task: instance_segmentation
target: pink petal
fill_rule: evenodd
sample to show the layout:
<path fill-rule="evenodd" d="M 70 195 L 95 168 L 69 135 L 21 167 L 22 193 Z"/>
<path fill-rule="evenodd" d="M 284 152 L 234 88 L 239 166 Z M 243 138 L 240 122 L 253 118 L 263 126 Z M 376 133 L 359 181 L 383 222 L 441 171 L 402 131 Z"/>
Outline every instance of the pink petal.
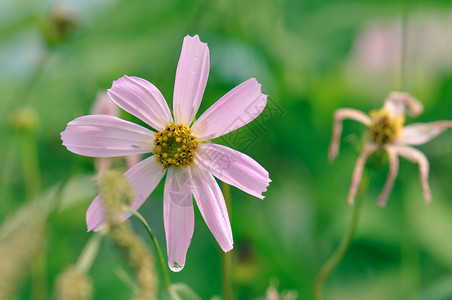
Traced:
<path fill-rule="evenodd" d="M 248 156 L 242 153 L 227 147 L 215 144 L 206 143 L 204 144 L 200 144 L 198 149 L 195 154 L 195 159 L 196 163 L 224 182 L 234 186 L 258 198 L 262 199 L 265 197 L 261 194 L 266 191 L 267 187 L 271 181 L 268 172 L 254 160 Z"/>
<path fill-rule="evenodd" d="M 163 96 L 157 88 L 153 84 L 142 78 L 124 75 L 124 76 L 113 82 L 112 87 L 108 90 L 108 94 L 117 105 L 126 111 L 139 118 L 150 126 L 160 131 L 164 130 L 165 126 L 173 120 L 168 106 Z"/>
<path fill-rule="evenodd" d="M 384 187 L 377 201 L 377 205 L 384 207 L 386 204 L 389 195 L 392 190 L 399 168 L 399 162 L 397 153 L 389 146 L 385 147 L 385 148 L 388 154 L 389 164 L 390 171 Z"/>
<path fill-rule="evenodd" d="M 406 106 L 408 109 L 407 114 L 412 117 L 416 117 L 423 112 L 423 106 L 421 102 L 407 93 L 403 92 L 391 92 L 385 101 L 384 107 L 393 112 L 394 116 L 396 117 L 400 115 L 405 114 Z"/>
<path fill-rule="evenodd" d="M 209 140 L 223 135 L 239 128 L 247 124 L 259 116 L 265 107 L 267 102 L 267 95 L 261 93 L 261 86 L 255 78 L 251 78 L 234 88 L 221 98 L 202 114 L 200 118 L 195 122 L 192 128 L 193 134 L 200 140 Z"/>
<path fill-rule="evenodd" d="M 352 177 L 352 183 L 349 192 L 348 200 L 349 204 L 352 204 L 356 195 L 358 188 L 359 185 L 362 179 L 362 174 L 364 167 L 366 161 L 369 155 L 373 153 L 378 148 L 376 145 L 370 144 L 365 144 L 363 151 L 361 153 L 358 158 L 356 162 L 354 171 Z"/>
<path fill-rule="evenodd" d="M 182 270 L 185 264 L 187 250 L 190 244 L 194 229 L 194 216 L 192 194 L 190 186 L 190 175 L 188 169 L 169 169 L 166 180 L 164 195 L 164 223 L 167 243 L 168 263 L 170 269 L 177 272 Z"/>
<path fill-rule="evenodd" d="M 196 115 L 199 108 L 206 85 L 208 77 L 210 65 L 209 50 L 207 44 L 201 42 L 198 35 L 192 37 L 187 35 L 184 40 L 180 57 L 177 68 L 174 90 L 173 103 L 173 110 L 176 124 L 185 124 L 190 125 Z"/>
<path fill-rule="evenodd" d="M 343 126 L 342 122 L 346 119 L 352 119 L 359 122 L 364 124 L 367 126 L 371 126 L 371 118 L 362 112 L 354 109 L 344 108 L 342 109 L 338 109 L 334 114 L 333 134 L 331 142 L 329 149 L 329 157 L 330 161 L 336 160 L 335 159 L 339 153 L 340 141 Z"/>
<path fill-rule="evenodd" d="M 127 121 L 122 120 L 116 117 L 107 115 L 87 115 L 75 119 L 67 124 L 66 130 L 61 133 L 61 138 L 65 147 L 72 152 L 81 155 L 95 157 L 108 157 L 147 153 L 151 152 L 153 148 L 154 134 L 153 132 L 143 127 Z"/>
<path fill-rule="evenodd" d="M 130 208 L 137 210 L 149 196 L 161 180 L 164 174 L 162 171 L 162 166 L 156 161 L 154 155 L 137 164 L 126 172 L 125 171 L 124 175 L 131 185 L 133 190 L 135 199 Z M 94 230 L 97 231 L 102 228 L 104 219 L 104 210 L 101 197 L 99 194 L 93 201 L 87 211 L 86 216 L 88 231 Z M 122 217 L 123 221 L 132 215 L 129 213 L 124 213 Z"/>
<path fill-rule="evenodd" d="M 207 225 L 224 252 L 230 251 L 233 247 L 232 231 L 224 198 L 218 185 L 213 176 L 209 173 L 203 170 L 196 165 L 189 166 L 191 173 L 191 186 L 193 194 L 199 209 Z"/>
<path fill-rule="evenodd" d="M 425 143 L 429 141 L 437 136 L 443 132 L 448 128 L 452 128 L 452 121 L 435 121 L 437 122 L 423 123 L 418 123 L 409 125 L 404 127 L 402 132 L 402 136 L 396 141 L 397 144 L 420 145 Z"/>
<path fill-rule="evenodd" d="M 425 197 L 426 202 L 430 202 L 432 198 L 431 193 L 428 182 L 429 167 L 429 163 L 425 155 L 420 151 L 414 148 L 407 146 L 391 146 L 399 155 L 415 163 L 419 164 L 420 179 L 423 191 L 424 199 Z"/>

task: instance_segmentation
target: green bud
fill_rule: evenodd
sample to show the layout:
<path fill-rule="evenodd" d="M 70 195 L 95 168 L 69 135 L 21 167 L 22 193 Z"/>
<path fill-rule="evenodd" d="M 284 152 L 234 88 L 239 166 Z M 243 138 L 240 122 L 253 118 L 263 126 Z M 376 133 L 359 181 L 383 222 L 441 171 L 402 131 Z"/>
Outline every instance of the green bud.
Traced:
<path fill-rule="evenodd" d="M 41 31 L 46 41 L 49 46 L 57 45 L 62 43 L 69 39 L 74 33 L 78 29 L 79 25 L 77 21 L 68 11 L 66 7 L 62 6 L 57 6 L 49 16 L 42 22 Z"/>
<path fill-rule="evenodd" d="M 24 107 L 12 113 L 9 120 L 10 125 L 15 129 L 28 132 L 32 132 L 36 131 L 39 127 L 39 116 L 37 112 L 34 108 L 30 107 Z"/>

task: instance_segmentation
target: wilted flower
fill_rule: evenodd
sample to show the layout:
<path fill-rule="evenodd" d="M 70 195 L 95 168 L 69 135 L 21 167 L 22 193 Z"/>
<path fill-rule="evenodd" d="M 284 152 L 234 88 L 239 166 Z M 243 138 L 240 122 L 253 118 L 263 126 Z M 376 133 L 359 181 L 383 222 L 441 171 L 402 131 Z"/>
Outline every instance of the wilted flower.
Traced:
<path fill-rule="evenodd" d="M 419 164 L 420 179 L 424 197 L 427 202 L 431 202 L 431 194 L 428 182 L 429 164 L 427 159 L 422 152 L 410 146 L 413 145 L 420 145 L 429 141 L 441 133 L 446 129 L 452 127 L 452 121 L 439 121 L 427 123 L 418 123 L 404 126 L 405 116 L 405 109 L 408 108 L 408 115 L 415 117 L 424 111 L 421 103 L 406 93 L 396 92 L 392 92 L 386 100 L 382 109 L 369 112 L 369 116 L 360 111 L 348 108 L 338 109 L 335 113 L 335 121 L 333 127 L 333 135 L 329 151 L 329 159 L 334 160 L 338 154 L 342 129 L 342 121 L 345 119 L 352 119 L 364 124 L 369 128 L 367 136 L 367 140 L 362 151 L 357 160 L 353 174 L 351 185 L 348 198 L 349 203 L 353 203 L 356 193 L 362 177 L 363 168 L 368 157 L 378 149 L 382 149 L 386 151 L 389 159 L 389 175 L 382 191 L 377 201 L 378 205 L 385 206 L 388 196 L 392 189 L 399 167 L 399 155 L 411 161 Z"/>
<path fill-rule="evenodd" d="M 131 184 L 135 197 L 131 207 L 137 210 L 153 191 L 163 177 L 167 173 L 164 194 L 164 222 L 166 234 L 169 267 L 174 271 L 180 271 L 185 263 L 186 253 L 190 244 L 194 228 L 193 195 L 204 219 L 222 249 L 226 252 L 233 248 L 233 239 L 227 209 L 220 188 L 212 175 L 229 184 L 233 185 L 254 196 L 261 198 L 270 181 L 267 171 L 251 158 L 230 148 L 208 142 L 208 140 L 224 135 L 245 125 L 257 117 L 263 111 L 268 97 L 261 92 L 261 85 L 253 78 L 244 82 L 227 93 L 206 111 L 193 123 L 201 101 L 207 81 L 209 70 L 209 48 L 196 37 L 185 36 L 176 74 L 173 102 L 174 119 L 162 94 L 153 84 L 141 78 L 125 76 L 114 82 L 108 94 L 117 105 L 142 120 L 158 132 L 154 132 L 141 126 L 107 115 L 93 115 L 80 117 L 70 122 L 62 135 L 63 144 L 71 151 L 78 154 L 95 157 L 107 157 L 149 153 L 153 154 L 130 169 L 124 174 Z M 88 230 L 99 230 L 105 220 L 101 198 L 97 195 L 87 212 L 87 220 Z M 131 214 L 124 214 L 122 218 L 127 219 Z"/>

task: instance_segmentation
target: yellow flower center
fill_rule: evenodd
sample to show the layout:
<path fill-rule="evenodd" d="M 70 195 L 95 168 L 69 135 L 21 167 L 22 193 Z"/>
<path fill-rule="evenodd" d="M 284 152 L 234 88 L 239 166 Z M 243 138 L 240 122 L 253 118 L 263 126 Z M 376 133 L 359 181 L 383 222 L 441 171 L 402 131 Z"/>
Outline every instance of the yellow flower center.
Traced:
<path fill-rule="evenodd" d="M 372 123 L 369 128 L 370 130 L 370 140 L 377 144 L 381 145 L 393 142 L 400 135 L 405 119 L 403 115 L 396 117 L 391 116 L 391 112 L 385 108 L 378 110 L 374 110 L 369 113 L 372 120 Z"/>
<path fill-rule="evenodd" d="M 177 125 L 172 122 L 170 122 L 163 131 L 154 133 L 155 136 L 153 153 L 157 161 L 163 165 L 163 170 L 174 167 L 177 168 L 187 166 L 194 163 L 194 153 L 198 148 L 199 143 L 196 138 L 196 137 L 191 134 L 191 129 L 185 125 Z"/>

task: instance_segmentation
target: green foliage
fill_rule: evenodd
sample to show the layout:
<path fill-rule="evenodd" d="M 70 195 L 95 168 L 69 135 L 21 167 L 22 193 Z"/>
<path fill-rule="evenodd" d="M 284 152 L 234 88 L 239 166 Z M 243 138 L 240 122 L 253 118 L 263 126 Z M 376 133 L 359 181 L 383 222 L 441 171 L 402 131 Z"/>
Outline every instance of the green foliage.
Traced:
<path fill-rule="evenodd" d="M 67 265 L 74 263 L 88 238 L 84 219 L 87 207 L 96 194 L 93 159 L 72 154 L 61 145 L 60 134 L 71 119 L 88 113 L 98 91 L 110 88 L 113 81 L 125 74 L 143 77 L 157 86 L 171 106 L 175 73 L 183 36 L 197 34 L 210 46 L 211 70 L 200 113 L 236 85 L 249 78 L 256 77 L 271 101 L 262 116 L 245 128 L 216 140 L 251 156 L 269 171 L 272 181 L 263 202 L 232 187 L 231 221 L 234 238 L 232 277 L 234 293 L 237 299 L 263 298 L 271 278 L 278 278 L 280 290 L 297 290 L 300 299 L 311 299 L 314 276 L 339 242 L 349 221 L 351 210 L 346 199 L 357 154 L 355 150 L 364 128 L 352 122 L 345 121 L 341 152 L 333 165 L 326 160 L 334 110 L 340 107 L 353 107 L 367 112 L 380 106 L 390 90 L 408 90 L 424 103 L 425 113 L 415 120 L 407 119 L 406 123 L 452 119 L 452 77 L 451 53 L 434 46 L 425 56 L 414 56 L 424 50 L 417 49 L 406 57 L 404 87 L 400 84 L 399 61 L 387 69 L 371 69 L 356 58 L 357 37 L 371 24 L 398 25 L 404 13 L 411 38 L 422 37 L 417 24 L 431 25 L 445 46 L 452 35 L 446 12 L 451 10 L 449 2 L 363 1 L 234 0 L 156 1 L 140 0 L 66 1 L 74 29 L 43 36 L 43 25 L 52 12 L 54 3 L 43 1 L 6 0 L 0 2 L 0 184 L 0 224 L 7 229 L 12 216 L 28 207 L 24 167 L 21 146 L 24 135 L 8 122 L 21 109 L 31 107 L 39 123 L 26 142 L 35 145 L 40 188 L 29 202 L 39 199 L 46 217 L 47 290 L 52 290 L 57 276 Z M 369 299 L 448 299 L 452 297 L 450 270 L 452 259 L 450 232 L 452 227 L 451 132 L 447 132 L 421 148 L 430 160 L 430 181 L 434 200 L 427 206 L 423 200 L 416 166 L 401 161 L 400 172 L 385 209 L 374 205 L 388 173 L 385 165 L 372 177 L 365 201 L 357 235 L 344 260 L 326 282 L 325 295 L 327 299 Z M 221 294 L 221 251 L 196 208 L 196 226 L 184 271 L 170 274 L 172 282 L 184 282 L 171 287 L 180 299 L 206 299 Z M 103 244 L 89 274 L 93 279 L 94 299 L 129 299 L 130 287 L 119 271 L 126 267 L 109 242 Z M 163 248 L 165 244 L 161 184 L 140 209 Z M 29 299 L 33 292 L 28 274 L 18 285 L 18 299 Z M 134 221 L 134 228 L 151 246 L 145 231 Z M 119 160 L 112 165 L 125 170 L 125 164 Z M 141 122 L 123 112 L 121 118 Z M 433 61 L 442 55 L 443 61 Z"/>

